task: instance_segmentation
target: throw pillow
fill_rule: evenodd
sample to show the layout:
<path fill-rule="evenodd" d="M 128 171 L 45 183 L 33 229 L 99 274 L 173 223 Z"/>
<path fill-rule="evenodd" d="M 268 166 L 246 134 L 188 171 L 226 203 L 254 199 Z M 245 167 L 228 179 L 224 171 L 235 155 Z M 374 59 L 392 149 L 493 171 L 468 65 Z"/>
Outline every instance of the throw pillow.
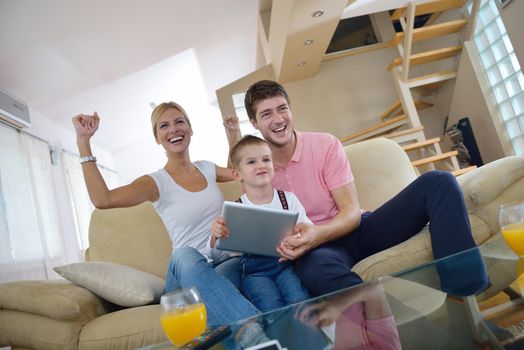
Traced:
<path fill-rule="evenodd" d="M 165 284 L 164 280 L 156 276 L 130 267 L 110 262 L 94 261 L 93 262 L 75 263 L 54 267 L 54 270 L 63 277 L 68 280 L 91 291 L 100 297 L 115 304 L 126 307 L 130 307 L 144 305 L 154 302 L 158 302 L 163 291 Z"/>

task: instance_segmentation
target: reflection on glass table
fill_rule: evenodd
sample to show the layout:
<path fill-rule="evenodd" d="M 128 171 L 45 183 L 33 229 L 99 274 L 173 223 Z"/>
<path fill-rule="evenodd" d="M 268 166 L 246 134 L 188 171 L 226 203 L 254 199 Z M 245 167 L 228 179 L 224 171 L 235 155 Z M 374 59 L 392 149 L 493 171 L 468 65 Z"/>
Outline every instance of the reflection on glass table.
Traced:
<path fill-rule="evenodd" d="M 491 342 L 495 348 L 516 348 L 523 346 L 517 329 L 524 329 L 524 307 L 520 307 L 522 297 L 516 290 L 511 293 L 513 300 L 497 306 L 497 310 L 515 310 L 510 313 L 506 311 L 502 313 L 491 310 L 479 310 L 477 302 L 488 298 L 501 291 L 510 292 L 510 285 L 517 278 L 515 274 L 518 258 L 500 237 L 480 248 L 476 248 L 405 271 L 333 293 L 230 324 L 231 334 L 211 349 L 243 349 L 275 339 L 280 345 L 288 350 L 301 349 L 478 349 Z M 167 342 L 142 348 L 144 349 L 175 349 Z"/>

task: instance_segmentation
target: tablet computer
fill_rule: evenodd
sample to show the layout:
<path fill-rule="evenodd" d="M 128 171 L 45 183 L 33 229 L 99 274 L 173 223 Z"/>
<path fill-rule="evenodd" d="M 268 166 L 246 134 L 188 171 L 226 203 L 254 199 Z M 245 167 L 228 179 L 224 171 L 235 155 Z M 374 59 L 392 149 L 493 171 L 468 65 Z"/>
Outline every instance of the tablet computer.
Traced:
<path fill-rule="evenodd" d="M 282 209 L 277 209 L 259 206 L 253 206 L 235 202 L 225 201 L 223 205 L 221 216 L 225 218 L 230 232 L 229 238 L 225 239 L 218 239 L 216 246 L 217 249 L 227 250 L 269 256 L 278 256 L 276 248 L 283 238 L 291 233 L 298 219 L 298 213 Z"/>

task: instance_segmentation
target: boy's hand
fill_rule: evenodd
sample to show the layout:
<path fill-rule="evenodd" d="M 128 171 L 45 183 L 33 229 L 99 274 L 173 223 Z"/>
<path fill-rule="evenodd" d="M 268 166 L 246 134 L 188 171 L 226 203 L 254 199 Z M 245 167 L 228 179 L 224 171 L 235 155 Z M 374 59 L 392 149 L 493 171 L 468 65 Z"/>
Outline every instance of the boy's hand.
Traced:
<path fill-rule="evenodd" d="M 218 216 L 213 223 L 211 229 L 212 236 L 210 244 L 212 249 L 213 247 L 214 249 L 217 239 L 225 239 L 229 237 L 229 229 L 226 222 L 225 218 Z"/>
<path fill-rule="evenodd" d="M 235 115 L 229 115 L 224 118 L 223 124 L 226 130 L 230 133 L 236 133 L 240 131 L 239 120 L 237 116 Z"/>
<path fill-rule="evenodd" d="M 294 234 L 284 238 L 277 248 L 277 252 L 282 258 L 279 259 L 280 262 L 287 260 L 294 260 L 303 255 L 318 245 L 316 241 L 317 233 L 316 235 L 317 228 L 314 224 L 299 223 L 294 228 Z"/>

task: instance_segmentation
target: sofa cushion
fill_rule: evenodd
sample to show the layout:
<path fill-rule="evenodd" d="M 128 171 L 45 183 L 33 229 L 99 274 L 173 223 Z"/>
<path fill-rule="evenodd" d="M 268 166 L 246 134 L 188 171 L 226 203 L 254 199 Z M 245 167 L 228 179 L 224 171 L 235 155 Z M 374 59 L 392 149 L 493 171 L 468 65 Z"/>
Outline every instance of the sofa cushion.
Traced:
<path fill-rule="evenodd" d="M 88 290 L 66 281 L 19 281 L 0 284 L 0 309 L 18 310 L 49 317 L 57 320 L 72 321 L 76 320 L 85 322 L 106 313 L 104 305 L 98 297 Z"/>
<path fill-rule="evenodd" d="M 47 350 L 77 349 L 80 330 L 84 321 L 61 321 L 38 315 L 20 311 L 2 309 L 0 312 L 0 346 L 5 346 L 9 345 L 14 348 L 23 347 L 32 349 Z"/>
<path fill-rule="evenodd" d="M 75 263 L 55 267 L 54 270 L 59 274 L 70 281 L 91 291 L 102 298 L 120 306 L 129 307 L 144 305 L 154 302 L 158 302 L 163 291 L 165 284 L 164 280 L 151 274 L 122 265 L 110 262 L 95 261 L 97 262 Z"/>
<path fill-rule="evenodd" d="M 80 334 L 79 341 L 79 349 L 83 350 L 114 349 L 133 349 L 147 345 L 167 341 L 162 328 L 160 320 L 160 305 L 149 305 L 147 306 L 138 307 L 117 311 L 97 318 L 84 325 Z"/>

